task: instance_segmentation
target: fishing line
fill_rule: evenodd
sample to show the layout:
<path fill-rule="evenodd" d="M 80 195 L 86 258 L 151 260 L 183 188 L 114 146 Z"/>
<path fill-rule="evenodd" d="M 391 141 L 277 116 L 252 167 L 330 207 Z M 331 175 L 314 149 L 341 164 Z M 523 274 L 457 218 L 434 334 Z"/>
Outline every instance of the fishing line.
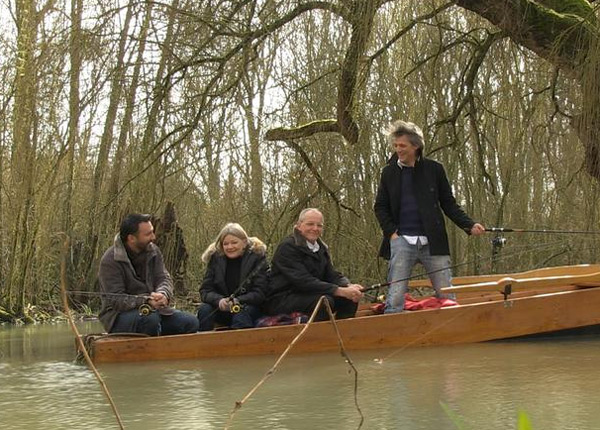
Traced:
<path fill-rule="evenodd" d="M 463 311 L 459 313 L 453 317 L 434 327 L 419 336 L 396 350 L 393 351 L 385 357 L 381 358 L 374 359 L 375 363 L 382 364 L 389 359 L 403 351 L 409 347 L 417 343 L 428 336 L 435 331 L 440 329 L 444 327 L 458 318 L 464 316 L 464 314 L 475 309 L 473 306 L 468 308 L 463 308 Z"/>
<path fill-rule="evenodd" d="M 77 290 L 67 291 L 67 294 L 72 295 L 102 296 L 115 297 L 130 297 L 141 298 L 145 300 L 151 299 L 151 295 L 135 295 L 124 293 L 95 292 Z M 149 303 L 144 303 L 138 306 L 138 311 L 141 316 L 145 316 L 149 315 L 152 311 L 158 311 L 161 315 L 166 316 L 171 316 L 174 312 L 174 308 L 169 306 L 165 306 L 160 308 L 153 308 Z"/>
<path fill-rule="evenodd" d="M 499 256 L 493 256 L 484 257 L 477 253 L 478 258 L 448 266 L 438 269 L 413 275 L 403 278 L 381 283 L 375 284 L 363 289 L 363 292 L 371 291 L 376 289 L 388 287 L 393 284 L 416 279 L 450 269 L 450 270 L 467 265 L 474 264 L 481 261 L 506 259 L 523 253 L 545 248 L 563 243 L 563 240 L 562 240 L 549 243 L 536 245 L 525 245 L 524 249 L 512 253 Z"/>

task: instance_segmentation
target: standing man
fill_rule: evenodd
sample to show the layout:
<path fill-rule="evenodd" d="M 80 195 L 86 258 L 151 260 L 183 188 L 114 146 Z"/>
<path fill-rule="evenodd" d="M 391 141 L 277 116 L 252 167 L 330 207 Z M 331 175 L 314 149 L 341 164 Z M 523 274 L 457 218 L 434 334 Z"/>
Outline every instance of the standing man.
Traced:
<path fill-rule="evenodd" d="M 125 217 L 111 247 L 105 252 L 101 260 L 99 272 L 99 281 L 102 294 L 102 308 L 98 316 L 108 333 L 128 332 L 135 333 L 143 333 L 151 336 L 193 333 L 198 330 L 198 321 L 195 316 L 168 307 L 173 295 L 172 279 L 165 267 L 160 249 L 153 243 L 155 236 L 150 215 L 130 214 Z M 146 314 L 140 311 L 140 306 L 148 304 L 151 310 Z"/>
<path fill-rule="evenodd" d="M 383 169 L 374 207 L 375 213 L 383 232 L 383 239 L 379 255 L 389 260 L 388 281 L 404 280 L 391 285 L 387 295 L 385 313 L 393 313 L 402 312 L 404 308 L 404 299 L 412 269 L 417 262 L 421 262 L 428 273 L 437 298 L 441 295 L 440 288 L 451 286 L 451 277 L 449 247 L 444 218 L 442 212 L 468 234 L 479 235 L 485 232 L 483 225 L 474 222 L 457 204 L 443 167 L 440 163 L 423 157 L 424 140 L 421 129 L 413 123 L 397 120 L 390 125 L 387 136 L 394 152 L 388 163 Z"/>
<path fill-rule="evenodd" d="M 288 314 L 293 312 L 312 313 L 320 297 L 325 295 L 337 319 L 353 317 L 356 312 L 358 304 L 363 295 L 361 286 L 357 284 L 351 284 L 347 278 L 333 268 L 328 248 L 320 238 L 322 234 L 324 225 L 324 219 L 322 213 L 317 209 L 309 208 L 301 211 L 292 235 L 285 238 L 279 245 L 272 259 L 271 290 L 266 307 L 269 314 Z M 321 321 L 329 318 L 325 308 L 321 308 L 316 318 Z"/>

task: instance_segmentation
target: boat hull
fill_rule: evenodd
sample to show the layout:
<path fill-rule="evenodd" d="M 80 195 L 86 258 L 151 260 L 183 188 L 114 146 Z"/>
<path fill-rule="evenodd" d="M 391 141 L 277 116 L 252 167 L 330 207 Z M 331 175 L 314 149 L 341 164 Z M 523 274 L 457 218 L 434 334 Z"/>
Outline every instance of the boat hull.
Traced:
<path fill-rule="evenodd" d="M 364 316 L 351 319 L 336 321 L 345 347 L 348 351 L 387 348 L 398 348 L 467 343 L 512 338 L 600 324 L 600 287 L 589 287 L 503 300 L 488 301 L 438 309 L 406 312 L 400 314 Z M 239 330 L 217 331 L 175 336 L 122 338 L 100 337 L 88 343 L 94 363 L 194 359 L 234 356 L 281 354 L 304 327 L 304 324 Z M 338 338 L 330 321 L 312 323 L 302 338 L 293 347 L 294 353 L 306 353 L 339 350 Z"/>

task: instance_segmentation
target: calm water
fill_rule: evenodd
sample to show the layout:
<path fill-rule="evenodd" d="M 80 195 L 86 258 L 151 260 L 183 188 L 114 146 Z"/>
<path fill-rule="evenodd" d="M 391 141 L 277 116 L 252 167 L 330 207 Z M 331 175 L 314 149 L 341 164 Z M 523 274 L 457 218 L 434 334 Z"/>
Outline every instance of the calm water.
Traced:
<path fill-rule="evenodd" d="M 358 401 L 365 416 L 364 429 L 412 429 L 435 430 L 457 428 L 439 403 L 447 404 L 460 421 L 463 429 L 503 430 L 516 428 L 518 410 L 526 411 L 535 430 L 562 429 L 585 430 L 600 429 L 600 409 L 597 395 L 600 376 L 600 339 L 588 337 L 562 339 L 480 344 L 461 346 L 355 353 L 351 354 L 359 373 Z M 67 324 L 13 328 L 0 327 L 0 429 L 118 429 L 113 415 L 93 375 L 86 367 L 73 364 L 73 339 Z M 112 394 L 127 429 L 223 429 L 236 400 L 244 397 L 274 363 L 275 357 L 103 365 L 100 370 Z M 356 429 L 360 423 L 353 396 L 353 376 L 339 354 L 288 357 L 277 371 L 235 415 L 231 429 Z M 97 322 L 79 326 L 82 332 L 99 332 Z"/>

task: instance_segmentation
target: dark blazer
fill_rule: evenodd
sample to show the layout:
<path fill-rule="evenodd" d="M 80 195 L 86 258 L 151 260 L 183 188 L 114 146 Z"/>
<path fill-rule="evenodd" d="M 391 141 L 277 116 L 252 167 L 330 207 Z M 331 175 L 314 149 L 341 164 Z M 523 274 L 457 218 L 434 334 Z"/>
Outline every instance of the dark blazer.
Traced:
<path fill-rule="evenodd" d="M 313 252 L 306 246 L 306 239 L 295 229 L 293 234 L 285 238 L 279 245 L 272 259 L 271 286 L 270 297 L 290 291 L 295 293 L 320 295 L 324 294 L 333 295 L 338 286 L 349 285 L 349 280 L 333 268 L 329 251 L 326 245 L 319 239 L 320 248 L 318 252 Z"/>
<path fill-rule="evenodd" d="M 240 285 L 233 291 L 228 290 L 226 284 L 226 277 L 227 257 L 215 251 L 210 258 L 200 290 L 202 302 L 218 307 L 220 299 L 228 297 L 233 293 L 241 304 L 246 304 L 259 306 L 263 303 L 268 286 L 268 266 L 265 253 L 266 248 L 262 242 L 256 241 L 250 243 L 242 257 L 240 276 Z M 239 287 L 239 291 L 235 290 Z"/>
<path fill-rule="evenodd" d="M 99 314 L 99 318 L 106 330 L 110 332 L 119 313 L 137 308 L 146 301 L 151 292 L 159 292 L 164 294 L 170 301 L 173 295 L 173 286 L 171 277 L 165 267 L 162 255 L 158 247 L 154 243 L 149 244 L 148 257 L 146 263 L 146 280 L 142 281 L 137 275 L 129 258 L 126 249 L 117 233 L 113 244 L 103 255 L 100 264 L 98 277 L 101 291 L 112 295 L 102 296 L 102 307 Z"/>
<path fill-rule="evenodd" d="M 421 158 L 415 164 L 413 185 L 419 213 L 429 243 L 431 255 L 449 255 L 449 247 L 444 218 L 442 212 L 459 227 L 469 234 L 474 222 L 457 204 L 443 167 L 440 163 L 426 158 Z M 390 236 L 397 231 L 399 221 L 402 181 L 401 169 L 397 163 L 398 159 L 395 153 L 382 171 L 381 179 L 374 206 L 375 213 L 383 232 L 383 239 L 380 250 L 380 256 L 390 259 Z"/>

